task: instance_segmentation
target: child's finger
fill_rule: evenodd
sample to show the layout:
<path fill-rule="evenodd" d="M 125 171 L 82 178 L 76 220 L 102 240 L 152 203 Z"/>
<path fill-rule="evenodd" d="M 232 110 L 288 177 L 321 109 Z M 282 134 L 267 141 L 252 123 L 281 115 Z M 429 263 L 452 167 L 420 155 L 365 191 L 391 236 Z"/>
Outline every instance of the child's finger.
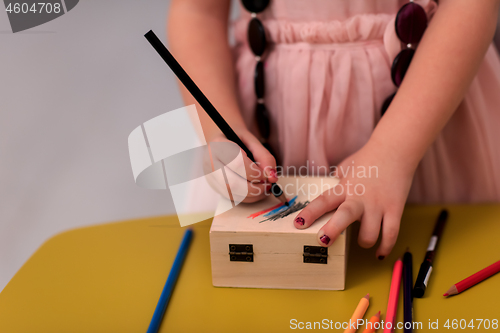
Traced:
<path fill-rule="evenodd" d="M 334 188 L 330 188 L 330 189 L 324 192 L 306 206 L 298 216 L 294 219 L 294 224 L 296 228 L 303 229 L 307 228 L 314 223 L 314 221 L 326 213 L 335 209 L 345 200 L 345 195 L 343 190 L 341 194 L 336 194 Z"/>
<path fill-rule="evenodd" d="M 370 248 L 376 244 L 380 231 L 382 220 L 382 214 L 374 210 L 369 210 L 365 208 L 365 211 L 361 219 L 361 223 L 359 232 L 358 237 L 358 243 L 361 247 L 366 248 Z"/>
<path fill-rule="evenodd" d="M 264 199 L 270 192 L 271 183 L 251 183 L 246 180 L 235 173 L 231 171 L 228 171 L 225 176 L 221 173 L 210 173 L 205 177 L 214 190 L 228 199 L 231 199 L 238 203 L 243 202 L 252 203 Z"/>
<path fill-rule="evenodd" d="M 229 184 L 227 184 L 222 173 L 208 173 L 205 178 L 209 184 L 214 190 L 225 198 L 229 200 L 231 199 L 230 194 L 229 196 L 230 189 L 231 191 Z M 248 183 L 244 180 L 241 180 L 246 183 Z"/>
<path fill-rule="evenodd" d="M 265 198 L 271 193 L 271 183 L 258 184 L 252 183 L 248 183 L 248 194 L 246 198 L 245 197 L 244 202 L 249 203 L 251 203 L 259 201 Z"/>
<path fill-rule="evenodd" d="M 210 143 L 211 158 L 212 157 L 211 163 L 213 163 L 213 169 L 217 170 L 223 167 L 230 170 L 245 180 L 256 183 L 262 183 L 266 181 L 266 177 L 263 171 L 247 157 L 246 153 L 234 143 L 231 142 L 224 138 L 218 138 Z M 237 152 L 241 152 L 242 158 L 235 158 Z M 235 151 L 235 147 L 238 149 Z"/>
<path fill-rule="evenodd" d="M 340 205 L 337 210 L 333 215 L 331 219 L 319 230 L 318 235 L 318 240 L 319 244 L 326 247 L 331 245 L 336 239 L 349 225 L 355 221 L 360 219 L 363 214 L 363 205 L 360 201 L 354 200 L 347 200 Z"/>
<path fill-rule="evenodd" d="M 392 250 L 396 242 L 398 236 L 400 224 L 401 216 L 403 214 L 399 214 L 391 212 L 384 215 L 382 225 L 382 238 L 381 243 L 376 253 L 377 258 L 381 260 L 385 258 Z"/>
<path fill-rule="evenodd" d="M 268 181 L 273 183 L 277 181 L 276 161 L 274 157 L 261 143 L 256 140 L 254 142 L 253 140 L 248 143 L 249 148 L 252 152 L 259 168 L 264 171 L 264 175 L 268 180 Z"/>
<path fill-rule="evenodd" d="M 241 182 L 236 179 L 239 176 L 233 176 L 235 179 L 233 180 L 231 175 L 228 174 L 228 182 L 230 186 L 232 195 L 234 201 L 239 202 L 244 201 L 248 203 L 258 201 L 265 198 L 270 192 L 271 183 L 253 183 L 245 181 Z M 236 184 L 235 186 L 232 184 Z"/>
<path fill-rule="evenodd" d="M 254 183 L 262 183 L 266 182 L 266 177 L 264 173 L 258 166 L 258 165 L 251 161 L 242 150 L 243 158 L 244 168 L 246 175 L 242 175 L 238 170 L 242 170 L 240 165 L 233 165 L 234 163 L 227 164 L 227 167 L 230 171 L 235 173 L 249 182 Z M 241 159 L 240 161 L 239 163 L 241 163 Z"/>

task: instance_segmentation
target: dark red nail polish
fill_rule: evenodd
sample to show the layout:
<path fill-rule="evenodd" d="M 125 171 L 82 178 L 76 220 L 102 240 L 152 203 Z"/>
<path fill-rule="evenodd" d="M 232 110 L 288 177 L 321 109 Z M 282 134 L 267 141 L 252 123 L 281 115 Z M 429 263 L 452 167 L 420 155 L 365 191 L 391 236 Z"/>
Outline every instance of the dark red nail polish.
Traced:
<path fill-rule="evenodd" d="M 380 260 L 382 260 L 386 257 L 384 256 L 378 256 L 379 261 Z"/>
<path fill-rule="evenodd" d="M 295 220 L 296 223 L 302 226 L 303 226 L 305 222 L 303 218 L 301 217 L 297 217 Z"/>
<path fill-rule="evenodd" d="M 271 169 L 269 173 L 269 176 L 275 178 L 277 178 L 277 173 L 276 169 Z"/>
<path fill-rule="evenodd" d="M 326 245 L 327 244 L 330 242 L 330 238 L 326 235 L 322 235 L 324 236 L 320 237 L 320 241 Z"/>

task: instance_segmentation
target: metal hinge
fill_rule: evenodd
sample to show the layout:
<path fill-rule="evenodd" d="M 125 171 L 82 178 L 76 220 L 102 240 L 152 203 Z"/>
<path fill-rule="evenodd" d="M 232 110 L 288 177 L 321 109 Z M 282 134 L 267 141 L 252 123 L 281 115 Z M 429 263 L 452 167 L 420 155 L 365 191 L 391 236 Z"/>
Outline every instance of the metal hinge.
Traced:
<path fill-rule="evenodd" d="M 327 264 L 328 252 L 328 248 L 319 246 L 306 246 L 308 245 L 304 246 L 303 261 L 305 263 L 314 263 Z"/>
<path fill-rule="evenodd" d="M 253 245 L 251 244 L 229 244 L 229 251 L 230 261 L 236 261 L 253 262 Z"/>

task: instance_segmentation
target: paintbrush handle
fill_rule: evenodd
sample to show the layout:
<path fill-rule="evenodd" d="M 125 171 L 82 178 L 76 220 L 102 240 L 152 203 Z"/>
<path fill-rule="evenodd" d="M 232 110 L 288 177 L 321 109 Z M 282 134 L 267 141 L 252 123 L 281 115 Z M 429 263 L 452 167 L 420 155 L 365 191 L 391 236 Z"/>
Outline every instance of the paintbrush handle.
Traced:
<path fill-rule="evenodd" d="M 186 88 L 214 122 L 226 137 L 227 139 L 236 143 L 247 155 L 250 160 L 255 163 L 256 162 L 252 153 L 233 130 L 208 99 L 202 92 L 177 61 L 155 34 L 151 30 L 145 34 L 146 39 L 147 39 L 171 69 Z"/>

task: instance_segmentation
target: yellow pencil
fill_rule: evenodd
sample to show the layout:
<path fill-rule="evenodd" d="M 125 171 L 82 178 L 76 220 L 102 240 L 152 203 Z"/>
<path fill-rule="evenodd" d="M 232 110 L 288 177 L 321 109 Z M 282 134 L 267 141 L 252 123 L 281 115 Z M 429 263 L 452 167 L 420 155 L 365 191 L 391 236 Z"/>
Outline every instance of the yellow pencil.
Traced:
<path fill-rule="evenodd" d="M 357 330 L 357 323 L 358 319 L 362 319 L 369 305 L 369 294 L 366 295 L 366 296 L 361 299 L 356 308 L 350 320 L 348 328 L 343 332 L 345 333 L 355 333 Z"/>
<path fill-rule="evenodd" d="M 380 310 L 378 313 L 373 316 L 372 317 L 369 322 L 366 326 L 367 328 L 362 332 L 365 333 L 373 333 L 378 329 L 380 324 L 378 324 L 380 320 Z"/>

